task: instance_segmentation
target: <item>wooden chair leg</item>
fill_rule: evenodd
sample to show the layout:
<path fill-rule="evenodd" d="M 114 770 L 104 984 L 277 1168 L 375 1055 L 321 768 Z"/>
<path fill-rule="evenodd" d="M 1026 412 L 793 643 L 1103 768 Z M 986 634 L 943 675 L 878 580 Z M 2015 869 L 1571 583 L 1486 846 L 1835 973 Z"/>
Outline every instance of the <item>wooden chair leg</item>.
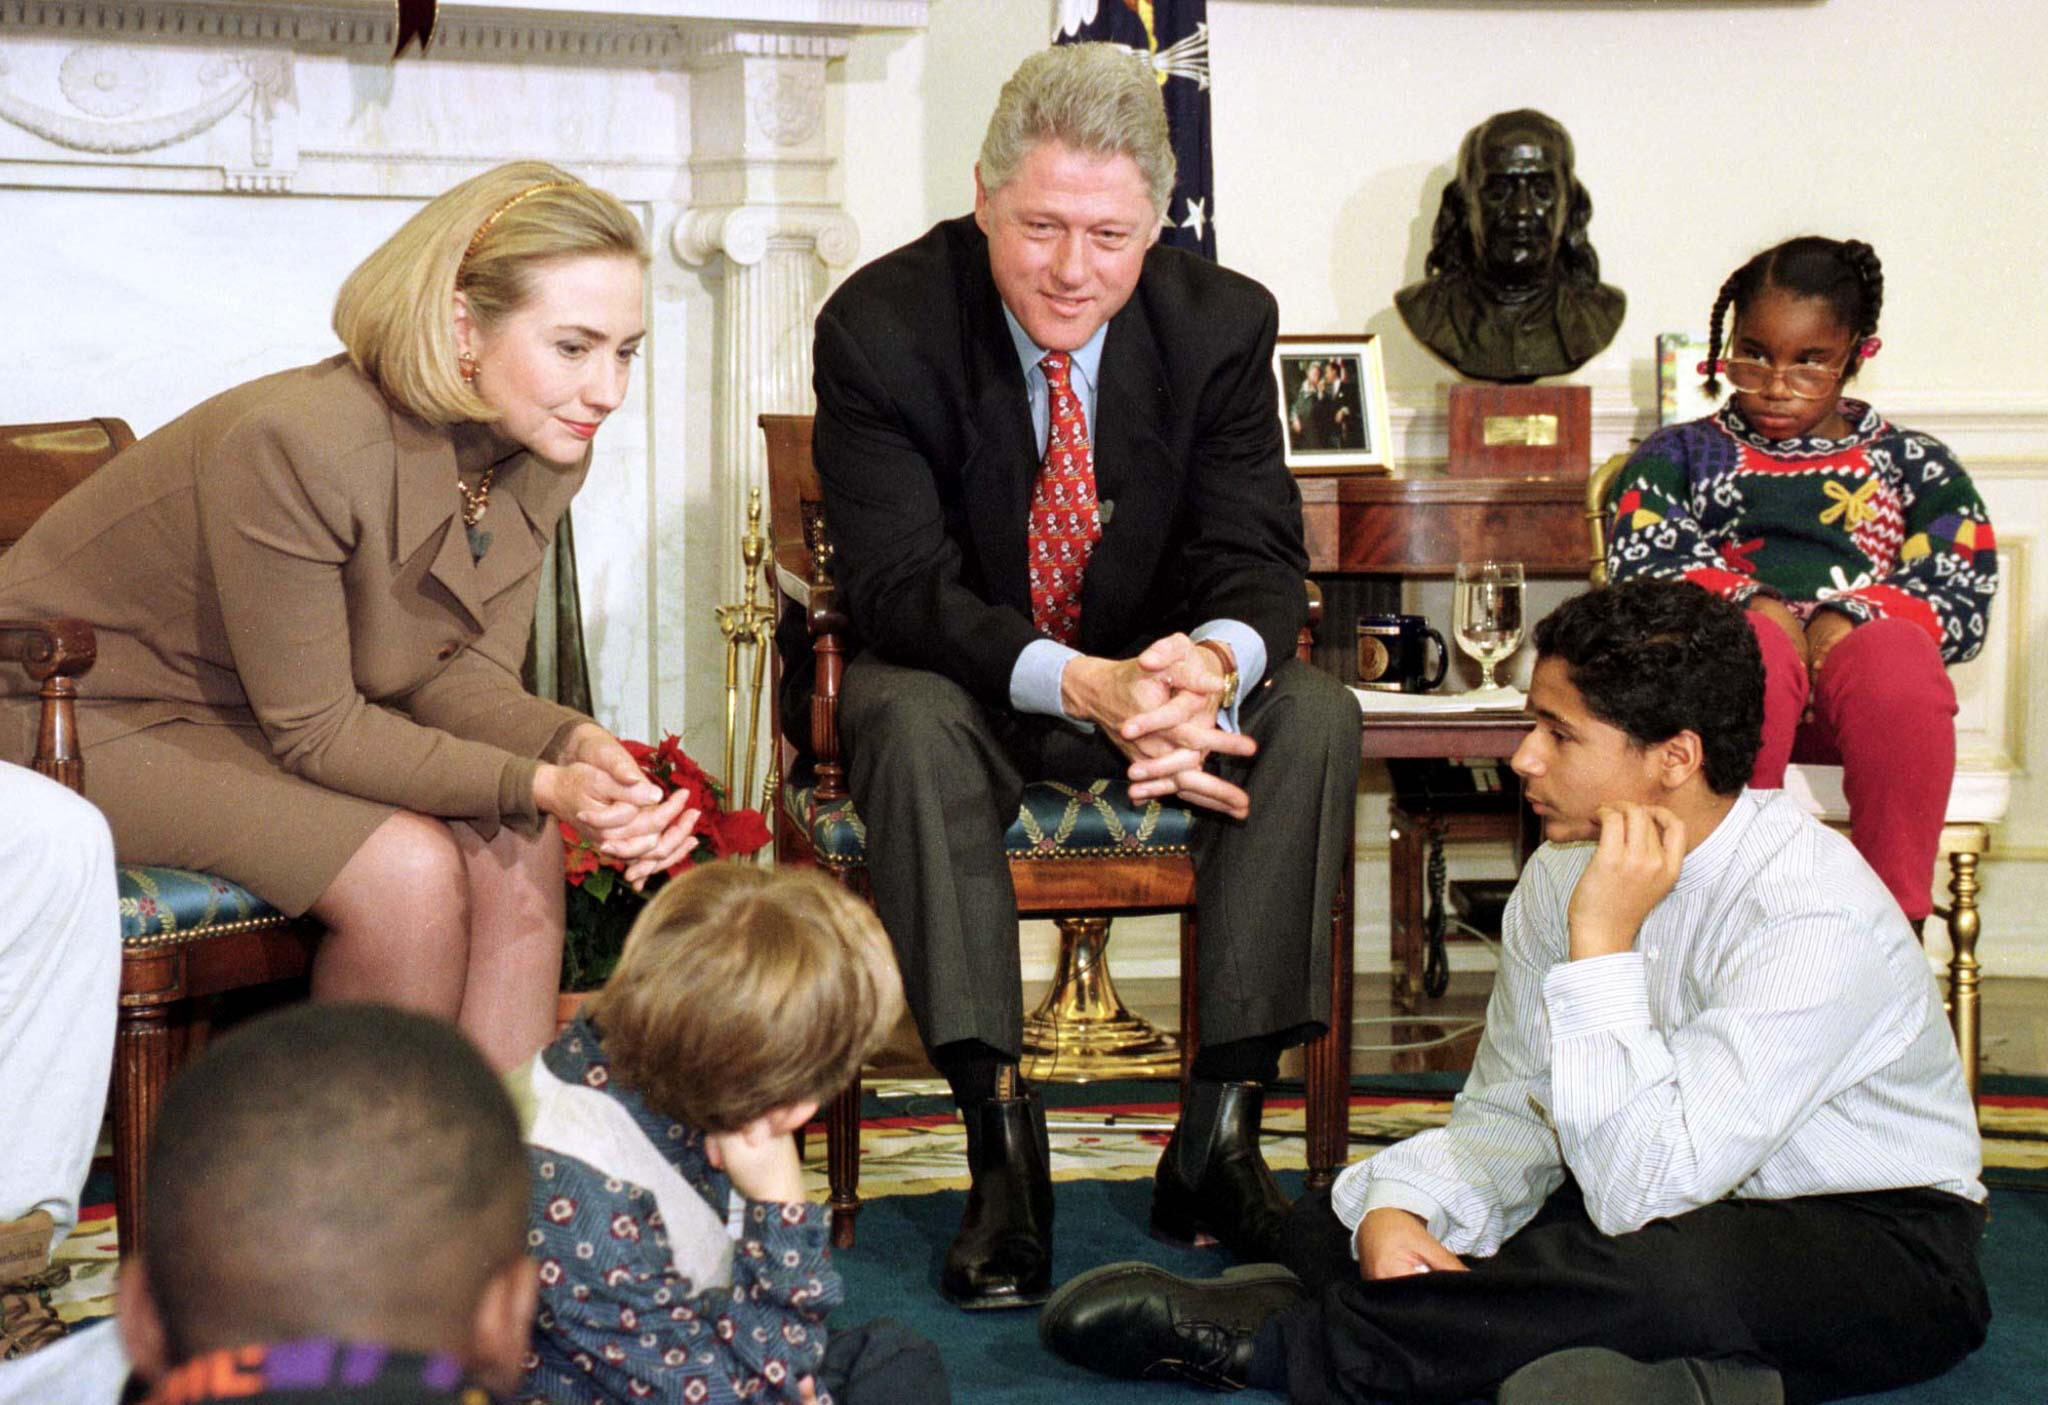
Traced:
<path fill-rule="evenodd" d="M 1974 1101 L 1978 1095 L 1980 1060 L 1979 990 L 1980 970 L 1976 952 L 1980 929 L 1978 864 L 1979 854 L 1958 849 L 1949 853 L 1951 902 L 1946 915 L 1952 950 L 1949 972 L 1949 1000 L 1950 1016 L 1968 1088 Z"/>
<path fill-rule="evenodd" d="M 1330 976 L 1332 1005 L 1328 1029 L 1307 1047 L 1305 1075 L 1307 1185 L 1313 1189 L 1329 1185 L 1345 1162 L 1348 1152 L 1353 966 L 1351 919 L 1351 865 L 1342 868 L 1332 908 Z"/>
<path fill-rule="evenodd" d="M 1182 910 L 1180 921 L 1179 1009 L 1180 1017 L 1179 1072 L 1179 1105 L 1185 1109 L 1190 1099 L 1192 1088 L 1192 1066 L 1199 1039 L 1199 984 L 1197 978 L 1197 918 L 1193 908 Z"/>
<path fill-rule="evenodd" d="M 862 1201 L 858 1196 L 862 1089 L 862 1079 L 857 1072 L 853 1081 L 831 1101 L 827 1115 L 827 1150 L 832 1242 L 835 1248 L 846 1249 L 855 1246 L 856 1220 Z"/>
<path fill-rule="evenodd" d="M 115 1194 L 119 1253 L 125 1260 L 141 1245 L 144 1226 L 144 1188 L 148 1140 L 172 1069 L 171 1033 L 166 1005 L 122 1005 L 117 1018 L 113 1092 Z"/>

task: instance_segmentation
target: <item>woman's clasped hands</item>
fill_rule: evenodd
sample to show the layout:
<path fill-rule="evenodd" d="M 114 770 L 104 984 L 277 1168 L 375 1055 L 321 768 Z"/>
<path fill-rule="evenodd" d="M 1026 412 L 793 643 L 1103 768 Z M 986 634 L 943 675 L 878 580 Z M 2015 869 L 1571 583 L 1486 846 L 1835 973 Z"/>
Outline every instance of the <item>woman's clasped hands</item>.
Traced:
<path fill-rule="evenodd" d="M 573 826 L 607 857 L 625 862 L 623 877 L 637 891 L 651 877 L 688 855 L 699 843 L 694 831 L 701 814 L 693 794 L 683 787 L 666 797 L 617 738 L 592 722 L 573 729 L 556 758 L 539 766 L 534 783 L 537 808 Z"/>

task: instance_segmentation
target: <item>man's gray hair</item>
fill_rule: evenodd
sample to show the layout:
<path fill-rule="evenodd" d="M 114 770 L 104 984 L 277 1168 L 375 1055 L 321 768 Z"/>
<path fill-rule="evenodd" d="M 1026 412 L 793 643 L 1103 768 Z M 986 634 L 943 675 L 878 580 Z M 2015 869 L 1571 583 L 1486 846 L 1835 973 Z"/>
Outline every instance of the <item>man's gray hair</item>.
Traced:
<path fill-rule="evenodd" d="M 1049 140 L 1096 157 L 1128 155 L 1144 176 L 1155 214 L 1165 216 L 1177 172 L 1160 86 L 1150 64 L 1124 47 L 1104 42 L 1050 46 L 1027 57 L 1003 86 L 980 151 L 978 169 L 983 187 L 991 192 L 1006 184 L 1035 146 Z"/>

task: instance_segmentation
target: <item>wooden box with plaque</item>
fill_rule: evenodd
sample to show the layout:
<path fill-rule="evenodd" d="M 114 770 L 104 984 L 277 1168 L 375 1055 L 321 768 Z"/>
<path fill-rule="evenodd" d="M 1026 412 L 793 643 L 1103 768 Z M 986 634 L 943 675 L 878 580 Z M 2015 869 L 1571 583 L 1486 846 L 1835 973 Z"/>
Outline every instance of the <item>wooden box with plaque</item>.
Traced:
<path fill-rule="evenodd" d="M 1582 385 L 1535 386 L 1456 384 L 1449 388 L 1449 455 L 1446 470 L 1451 477 L 1484 478 L 1586 479 L 1590 464 L 1590 388 Z"/>

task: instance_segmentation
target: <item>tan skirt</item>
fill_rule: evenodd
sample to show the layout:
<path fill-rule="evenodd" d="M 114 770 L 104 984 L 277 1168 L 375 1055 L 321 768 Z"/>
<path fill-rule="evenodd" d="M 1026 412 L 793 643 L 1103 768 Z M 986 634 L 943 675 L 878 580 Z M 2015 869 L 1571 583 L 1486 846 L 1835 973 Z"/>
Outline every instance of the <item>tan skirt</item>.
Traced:
<path fill-rule="evenodd" d="M 301 915 L 320 897 L 367 838 L 397 810 L 394 806 L 328 789 L 285 772 L 276 764 L 259 730 L 251 727 L 168 720 L 91 746 L 85 752 L 85 795 L 107 816 L 120 863 L 178 867 L 216 874 L 240 884 L 288 915 Z M 27 766 L 33 754 L 33 731 L 0 726 L 7 758 Z"/>

